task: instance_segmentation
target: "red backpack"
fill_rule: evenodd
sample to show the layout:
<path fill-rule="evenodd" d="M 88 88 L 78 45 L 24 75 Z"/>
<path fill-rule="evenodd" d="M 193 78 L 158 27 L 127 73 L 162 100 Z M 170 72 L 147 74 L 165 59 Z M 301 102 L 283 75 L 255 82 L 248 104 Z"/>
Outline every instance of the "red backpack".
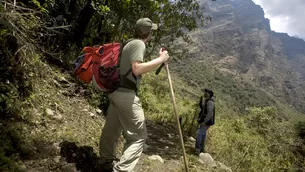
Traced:
<path fill-rule="evenodd" d="M 83 52 L 85 53 L 80 56 L 73 62 L 74 66 L 74 70 L 73 74 L 80 80 L 86 83 L 93 81 L 94 85 L 101 91 L 108 92 L 113 92 L 119 85 L 119 64 L 121 53 L 123 47 L 121 43 L 110 43 L 102 45 L 98 45 L 91 47 L 84 47 Z M 125 44 L 126 45 L 127 41 Z"/>

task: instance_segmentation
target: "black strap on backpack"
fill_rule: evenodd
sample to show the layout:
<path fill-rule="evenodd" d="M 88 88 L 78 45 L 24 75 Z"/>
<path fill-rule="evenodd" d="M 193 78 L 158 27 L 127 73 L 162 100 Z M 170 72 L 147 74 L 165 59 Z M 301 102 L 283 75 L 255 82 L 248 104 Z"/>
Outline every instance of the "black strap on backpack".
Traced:
<path fill-rule="evenodd" d="M 132 68 L 129 70 L 128 70 L 126 74 L 122 75 L 120 75 L 120 78 L 119 87 L 121 87 L 133 90 L 136 92 L 137 92 L 137 78 L 132 72 Z M 124 46 L 128 43 L 136 39 L 133 38 L 128 40 L 121 46 L 119 57 L 119 65 L 120 65 L 122 53 Z M 129 79 L 128 80 L 128 76 L 131 72 L 132 74 L 132 75 L 135 81 L 135 83 Z"/>

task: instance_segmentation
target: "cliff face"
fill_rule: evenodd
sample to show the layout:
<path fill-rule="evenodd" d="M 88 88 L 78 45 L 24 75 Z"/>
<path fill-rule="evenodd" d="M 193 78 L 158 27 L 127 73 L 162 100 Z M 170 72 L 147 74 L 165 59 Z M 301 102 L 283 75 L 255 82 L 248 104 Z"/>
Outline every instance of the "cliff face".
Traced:
<path fill-rule="evenodd" d="M 303 78 L 305 78 L 305 41 L 301 39 L 292 37 L 285 33 L 280 33 L 272 32 L 274 36 L 278 37 L 281 41 L 283 44 L 283 49 L 285 54 L 288 58 L 288 60 L 289 62 L 296 71 L 302 74 Z"/>
<path fill-rule="evenodd" d="M 305 42 L 300 39 L 290 37 L 286 34 L 273 32 L 270 28 L 269 20 L 264 17 L 264 13 L 262 8 L 251 1 L 253 0 L 224 0 L 218 1 L 202 0 L 201 3 L 204 8 L 205 13 L 212 17 L 212 21 L 203 28 L 191 33 L 193 38 L 194 44 L 190 50 L 197 60 L 190 62 L 190 65 L 198 60 L 204 60 L 224 73 L 226 73 L 238 80 L 242 80 L 253 84 L 257 87 L 271 94 L 279 100 L 289 104 L 294 107 L 303 112 L 305 108 L 304 104 L 305 100 Z"/>

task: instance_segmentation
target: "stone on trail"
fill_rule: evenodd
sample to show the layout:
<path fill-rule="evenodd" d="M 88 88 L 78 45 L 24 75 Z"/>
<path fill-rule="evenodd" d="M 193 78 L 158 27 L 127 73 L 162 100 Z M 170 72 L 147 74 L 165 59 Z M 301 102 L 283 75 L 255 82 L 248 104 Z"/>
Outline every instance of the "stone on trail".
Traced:
<path fill-rule="evenodd" d="M 218 165 L 219 171 L 224 172 L 232 172 L 231 168 L 228 167 L 224 164 L 218 161 L 216 161 L 217 165 Z"/>
<path fill-rule="evenodd" d="M 199 162 L 202 163 L 202 162 L 211 168 L 217 167 L 217 164 L 216 163 L 210 154 L 206 153 L 200 153 L 199 156 Z"/>
<path fill-rule="evenodd" d="M 99 114 L 103 113 L 102 112 L 102 110 L 101 110 L 97 108 L 97 109 L 94 110 Z"/>
<path fill-rule="evenodd" d="M 90 112 L 89 111 L 89 115 L 92 117 L 96 116 L 95 115 L 94 113 Z"/>
<path fill-rule="evenodd" d="M 193 137 L 189 137 L 189 141 L 194 142 L 196 141 Z"/>
<path fill-rule="evenodd" d="M 61 159 L 61 156 L 57 156 L 53 158 L 53 160 L 55 163 L 59 163 Z"/>
<path fill-rule="evenodd" d="M 148 158 L 148 159 L 153 160 L 157 160 L 162 163 L 164 163 L 164 160 L 158 155 L 153 155 L 149 157 Z"/>
<path fill-rule="evenodd" d="M 50 116 L 54 116 L 54 114 L 53 110 L 52 110 L 48 108 L 45 110 L 46 115 Z"/>
<path fill-rule="evenodd" d="M 64 117 L 60 114 L 55 115 L 51 116 L 51 118 L 56 120 L 61 121 L 63 118 Z"/>

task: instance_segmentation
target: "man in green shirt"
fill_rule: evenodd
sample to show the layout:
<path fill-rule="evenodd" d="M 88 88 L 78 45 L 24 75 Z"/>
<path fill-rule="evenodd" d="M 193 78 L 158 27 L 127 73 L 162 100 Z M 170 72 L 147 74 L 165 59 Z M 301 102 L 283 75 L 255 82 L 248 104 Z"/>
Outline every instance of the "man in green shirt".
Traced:
<path fill-rule="evenodd" d="M 147 62 L 144 62 L 145 48 L 146 50 L 145 44 L 152 38 L 152 31 L 157 29 L 157 25 L 152 22 L 149 18 L 141 18 L 136 22 L 135 39 L 127 43 L 123 49 L 120 64 L 120 85 L 118 89 L 109 95 L 110 103 L 106 118 L 106 123 L 103 128 L 100 140 L 100 153 L 101 159 L 99 163 L 101 171 L 106 171 L 110 166 L 110 171 L 121 172 L 131 172 L 137 163 L 142 152 L 147 135 L 144 113 L 139 98 L 136 93 L 139 88 L 141 79 L 141 75 L 147 73 L 168 60 L 169 56 L 167 51 L 160 50 L 159 57 Z M 119 161 L 112 168 L 113 160 L 116 159 L 116 150 L 119 138 L 122 132 L 126 141 L 123 149 L 123 153 Z"/>

